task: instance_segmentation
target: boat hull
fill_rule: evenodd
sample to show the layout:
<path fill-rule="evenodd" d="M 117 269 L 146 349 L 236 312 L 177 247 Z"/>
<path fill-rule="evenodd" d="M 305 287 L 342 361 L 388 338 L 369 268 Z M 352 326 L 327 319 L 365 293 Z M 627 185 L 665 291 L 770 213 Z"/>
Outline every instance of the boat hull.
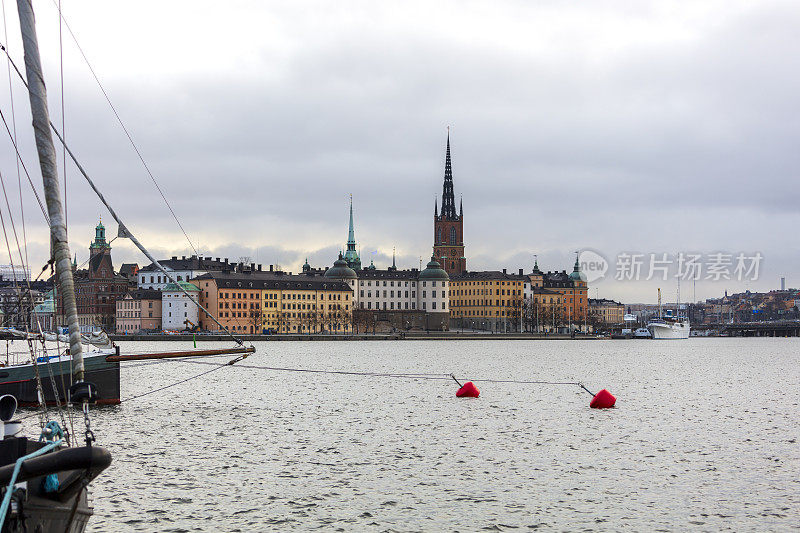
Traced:
<path fill-rule="evenodd" d="M 120 403 L 120 368 L 119 363 L 105 361 L 106 356 L 114 352 L 84 356 L 85 376 L 84 380 L 96 384 L 99 392 L 98 405 L 114 405 Z M 0 395 L 10 394 L 16 397 L 20 406 L 38 406 L 38 400 L 36 378 L 36 369 L 30 364 L 0 368 Z M 53 389 L 53 380 L 58 394 L 58 400 L 63 403 L 66 399 L 66 394 L 72 381 L 70 369 L 71 365 L 68 360 L 48 363 L 37 363 L 45 399 L 48 404 L 56 404 L 56 396 Z M 51 371 L 54 380 L 50 379 Z"/>
<path fill-rule="evenodd" d="M 648 324 L 647 328 L 650 332 L 652 338 L 657 340 L 670 339 L 688 339 L 691 327 L 688 322 L 677 322 L 675 323 L 654 323 Z"/>

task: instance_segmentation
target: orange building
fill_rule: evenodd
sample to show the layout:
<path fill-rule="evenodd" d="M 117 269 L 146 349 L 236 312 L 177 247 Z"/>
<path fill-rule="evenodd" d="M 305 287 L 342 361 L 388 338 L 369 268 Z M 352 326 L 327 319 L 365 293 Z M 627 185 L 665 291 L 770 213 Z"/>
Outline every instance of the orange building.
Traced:
<path fill-rule="evenodd" d="M 566 271 L 542 272 L 538 266 L 538 262 L 535 263 L 533 272 L 528 275 L 535 301 L 538 290 L 540 294 L 540 304 L 547 303 L 551 305 L 555 302 L 559 307 L 551 311 L 557 313 L 552 317 L 554 321 L 563 324 L 571 324 L 579 329 L 588 318 L 588 286 L 585 275 L 580 271 L 580 267 L 577 257 L 573 271 L 570 275 Z M 554 302 L 552 294 L 545 293 L 544 290 L 560 295 Z"/>
<path fill-rule="evenodd" d="M 240 334 L 285 333 L 352 332 L 353 291 L 346 283 L 317 277 L 288 275 L 280 273 L 245 270 L 229 272 L 209 272 L 191 280 L 200 290 L 200 303 L 229 331 Z M 200 310 L 200 328 L 209 331 L 219 331 L 220 327 L 204 312 Z"/>

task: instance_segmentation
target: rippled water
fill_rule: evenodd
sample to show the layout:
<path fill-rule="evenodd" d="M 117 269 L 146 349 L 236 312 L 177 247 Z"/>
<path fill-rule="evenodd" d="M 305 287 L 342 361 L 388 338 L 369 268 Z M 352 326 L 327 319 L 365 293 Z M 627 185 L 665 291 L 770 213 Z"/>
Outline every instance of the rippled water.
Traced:
<path fill-rule="evenodd" d="M 591 389 L 607 388 L 619 398 L 615 410 L 589 410 L 590 395 L 576 387 L 479 383 L 480 399 L 455 399 L 455 382 L 274 372 L 234 367 L 225 368 L 168 390 L 95 412 L 94 423 L 99 442 L 114 452 L 114 465 L 93 484 L 96 512 L 91 524 L 94 531 L 265 531 L 270 530 L 465 531 L 518 529 L 567 530 L 783 530 L 800 527 L 800 360 L 798 339 L 692 339 L 685 341 L 511 341 L 262 342 L 247 364 L 383 372 L 455 373 L 460 378 L 536 379 L 582 381 Z M 123 398 L 212 368 L 190 363 L 164 362 L 123 369 Z M 176 343 L 123 343 L 123 351 L 178 350 Z"/>

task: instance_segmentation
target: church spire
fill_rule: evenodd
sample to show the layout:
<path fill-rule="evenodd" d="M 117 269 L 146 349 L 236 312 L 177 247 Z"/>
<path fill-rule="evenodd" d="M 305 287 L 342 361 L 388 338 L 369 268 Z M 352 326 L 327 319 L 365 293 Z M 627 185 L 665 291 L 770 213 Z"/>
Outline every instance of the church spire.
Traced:
<path fill-rule="evenodd" d="M 356 243 L 354 235 L 353 203 L 352 194 L 351 193 L 350 198 L 349 227 L 348 240 L 346 253 L 344 254 L 344 258 L 347 262 L 349 268 L 356 270 L 361 269 L 361 263 L 359 255 L 356 249 Z"/>
<path fill-rule="evenodd" d="M 350 196 L 350 203 L 349 224 L 348 247 L 348 251 L 352 245 L 353 250 L 355 250 L 354 225 L 353 218 L 353 204 L 352 193 Z"/>
<path fill-rule="evenodd" d="M 456 220 L 456 214 L 454 200 L 453 181 L 451 159 L 449 131 L 449 125 L 448 127 L 446 154 L 445 171 L 443 187 L 442 202 L 442 217 L 451 220 Z"/>

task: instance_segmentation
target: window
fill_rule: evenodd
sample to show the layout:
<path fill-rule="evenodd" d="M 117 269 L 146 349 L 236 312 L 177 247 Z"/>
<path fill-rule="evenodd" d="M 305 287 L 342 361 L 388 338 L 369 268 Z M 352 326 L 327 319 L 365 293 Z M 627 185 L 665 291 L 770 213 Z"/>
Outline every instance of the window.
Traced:
<path fill-rule="evenodd" d="M 452 245 L 456 245 L 456 232 L 455 227 L 451 227 L 450 236 L 450 244 Z"/>
<path fill-rule="evenodd" d="M 440 227 L 437 231 L 437 244 L 440 244 L 442 241 L 442 234 L 441 229 Z"/>

